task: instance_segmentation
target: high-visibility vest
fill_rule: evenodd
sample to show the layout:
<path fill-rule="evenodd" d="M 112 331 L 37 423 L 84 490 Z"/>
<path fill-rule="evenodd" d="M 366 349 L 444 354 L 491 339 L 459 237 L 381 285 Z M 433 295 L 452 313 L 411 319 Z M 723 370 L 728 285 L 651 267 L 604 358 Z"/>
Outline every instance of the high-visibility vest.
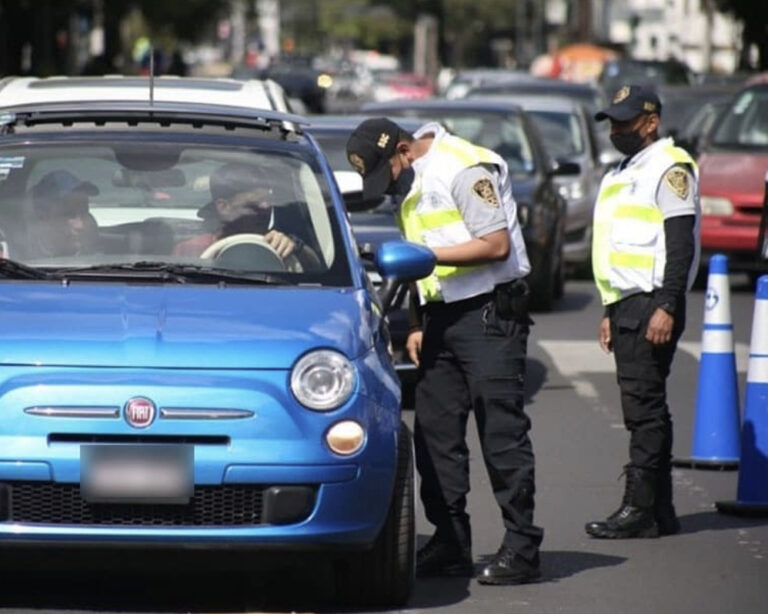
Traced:
<path fill-rule="evenodd" d="M 437 124 L 429 124 L 416 133 L 435 132 L 435 138 L 428 152 L 415 167 L 415 177 L 410 190 L 399 208 L 397 220 L 406 240 L 433 248 L 456 245 L 470 241 L 472 237 L 452 196 L 451 187 L 456 176 L 465 169 L 480 164 L 492 164 L 500 173 L 501 204 L 506 214 L 510 236 L 510 253 L 506 260 L 474 266 L 458 266 L 438 265 L 430 276 L 417 282 L 421 303 L 437 301 L 454 302 L 489 292 L 500 283 L 523 277 L 531 271 L 512 193 L 507 166 L 503 159 L 492 151 L 472 144 L 467 141 L 449 134 Z"/>
<path fill-rule="evenodd" d="M 663 214 L 656 202 L 656 195 L 661 178 L 674 165 L 685 165 L 694 176 L 694 197 L 698 203 L 698 166 L 685 150 L 675 146 L 671 138 L 664 138 L 655 142 L 636 155 L 624 169 L 611 171 L 603 178 L 594 211 L 593 228 L 592 257 L 594 277 L 604 305 L 614 303 L 629 295 L 662 287 L 666 257 L 666 251 Z M 689 274 L 689 287 L 694 274 Z M 692 272 L 697 264 L 696 256 Z"/>

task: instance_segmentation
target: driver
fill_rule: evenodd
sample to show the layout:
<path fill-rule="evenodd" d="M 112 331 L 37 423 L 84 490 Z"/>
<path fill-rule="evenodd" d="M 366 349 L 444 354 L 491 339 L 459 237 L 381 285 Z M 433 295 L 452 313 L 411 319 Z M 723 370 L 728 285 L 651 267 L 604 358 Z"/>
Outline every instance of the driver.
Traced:
<path fill-rule="evenodd" d="M 174 256 L 200 256 L 208 246 L 223 238 L 236 234 L 251 233 L 262 235 L 268 244 L 284 259 L 292 254 L 304 259 L 312 260 L 313 251 L 297 238 L 284 233 L 275 228 L 274 208 L 270 201 L 272 190 L 268 187 L 270 183 L 264 172 L 257 167 L 239 162 L 225 163 L 211 174 L 209 184 L 212 201 L 200 209 L 197 215 L 204 220 L 209 231 L 179 243 L 174 247 Z"/>
<path fill-rule="evenodd" d="M 66 170 L 57 170 L 46 173 L 32 189 L 32 200 L 34 217 L 33 224 L 28 243 L 34 257 L 51 257 L 74 256 L 95 253 L 98 241 L 98 225 L 89 210 L 89 197 L 99 194 L 98 188 L 92 183 L 80 180 L 77 176 Z"/>

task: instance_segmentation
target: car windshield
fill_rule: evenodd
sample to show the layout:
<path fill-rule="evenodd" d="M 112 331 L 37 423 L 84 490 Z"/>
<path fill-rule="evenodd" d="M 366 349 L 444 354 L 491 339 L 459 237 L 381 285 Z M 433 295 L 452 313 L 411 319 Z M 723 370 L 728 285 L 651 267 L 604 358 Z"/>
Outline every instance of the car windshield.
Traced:
<path fill-rule="evenodd" d="M 744 147 L 768 149 L 768 87 L 759 89 L 748 90 L 739 95 L 723 114 L 715 129 L 712 139 L 712 145 L 726 147 Z"/>
<path fill-rule="evenodd" d="M 288 284 L 349 285 L 350 273 L 340 227 L 330 200 L 328 187 L 315 157 L 302 148 L 278 148 L 266 140 L 260 148 L 191 142 L 187 140 L 141 141 L 141 134 L 131 134 L 132 140 L 89 134 L 36 143 L 10 137 L 0 149 L 0 236 L 4 261 L 28 266 L 52 276 L 65 272 L 71 278 L 90 275 L 121 278 L 140 271 L 144 277 L 171 272 L 179 282 L 214 283 L 219 272 L 222 280 L 275 280 Z"/>
<path fill-rule="evenodd" d="M 571 113 L 550 111 L 534 111 L 527 111 L 533 119 L 551 155 L 556 158 L 567 158 L 584 152 L 585 146 L 585 141 L 583 132 L 577 116 Z"/>

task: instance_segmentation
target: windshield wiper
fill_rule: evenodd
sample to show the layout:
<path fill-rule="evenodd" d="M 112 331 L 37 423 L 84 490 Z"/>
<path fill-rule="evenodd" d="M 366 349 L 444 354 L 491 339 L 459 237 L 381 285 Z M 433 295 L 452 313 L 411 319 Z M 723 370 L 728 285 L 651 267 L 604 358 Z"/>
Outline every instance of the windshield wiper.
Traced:
<path fill-rule="evenodd" d="M 0 275 L 6 278 L 25 279 L 49 279 L 49 273 L 36 268 L 28 266 L 13 260 L 0 258 Z"/>
<path fill-rule="evenodd" d="M 274 275 L 262 273 L 236 272 L 228 269 L 188 264 L 177 264 L 158 261 L 142 261 L 134 263 L 123 263 L 94 265 L 83 267 L 74 267 L 58 269 L 50 274 L 58 278 L 93 277 L 117 276 L 122 277 L 137 277 L 155 279 L 180 283 L 192 282 L 254 284 L 283 285 L 287 283 L 284 279 Z"/>

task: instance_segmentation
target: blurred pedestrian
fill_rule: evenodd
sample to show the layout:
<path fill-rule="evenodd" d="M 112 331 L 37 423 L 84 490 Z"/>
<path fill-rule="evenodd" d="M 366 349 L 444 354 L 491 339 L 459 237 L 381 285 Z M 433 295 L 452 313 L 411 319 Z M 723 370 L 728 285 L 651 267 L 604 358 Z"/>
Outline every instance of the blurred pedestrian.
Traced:
<path fill-rule="evenodd" d="M 346 147 L 350 163 L 362 176 L 366 199 L 395 188 L 405 175 L 414 173 L 410 190 L 398 207 L 398 220 L 406 239 L 424 245 L 433 251 L 438 265 L 432 274 L 416 283 L 418 304 L 407 343 L 408 353 L 419 368 L 415 405 L 416 462 L 421 478 L 421 496 L 427 518 L 437 530 L 417 555 L 418 576 L 470 576 L 474 574 L 470 520 L 466 508 L 469 485 L 469 455 L 465 430 L 470 411 L 474 411 L 485 462 L 506 531 L 497 554 L 478 573 L 481 584 L 518 584 L 539 579 L 539 548 L 544 532 L 533 524 L 534 498 L 534 457 L 529 437 L 530 421 L 523 409 L 527 340 L 531 323 L 527 308 L 529 262 L 518 219 L 507 166 L 501 156 L 452 135 L 436 122 L 423 125 L 413 136 L 388 119 L 376 118 L 363 121 L 352 134 Z"/>
<path fill-rule="evenodd" d="M 626 157 L 603 178 L 594 212 L 593 263 L 595 280 L 606 310 L 599 329 L 599 344 L 604 351 L 614 353 L 624 422 L 630 436 L 624 498 L 618 510 L 603 521 L 588 522 L 585 532 L 596 538 L 654 537 L 679 532 L 680 525 L 674 509 L 671 470 L 673 428 L 666 395 L 666 382 L 678 341 L 685 327 L 686 293 L 692 284 L 698 269 L 700 212 L 697 165 L 686 151 L 676 146 L 671 138 L 658 138 L 662 104 L 656 94 L 646 86 L 628 85 L 617 90 L 609 106 L 595 115 L 596 120 L 610 120 L 612 144 Z"/>

